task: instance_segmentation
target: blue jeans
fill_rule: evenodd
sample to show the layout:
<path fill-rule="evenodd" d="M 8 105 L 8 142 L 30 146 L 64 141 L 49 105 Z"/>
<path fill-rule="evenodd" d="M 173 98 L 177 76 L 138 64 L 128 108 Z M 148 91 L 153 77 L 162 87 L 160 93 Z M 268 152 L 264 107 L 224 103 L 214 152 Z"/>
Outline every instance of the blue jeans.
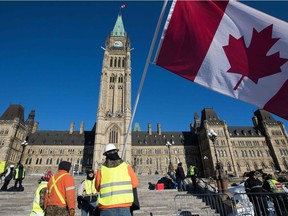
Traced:
<path fill-rule="evenodd" d="M 178 191 L 183 191 L 184 189 L 184 180 L 180 179 L 177 179 L 178 187 Z"/>
<path fill-rule="evenodd" d="M 92 202 L 90 203 L 83 201 L 82 204 L 81 212 L 81 216 L 85 216 L 89 215 L 90 216 L 94 216 L 94 211 L 96 207 L 96 202 Z"/>
<path fill-rule="evenodd" d="M 100 212 L 100 216 L 131 216 L 130 209 L 130 207 L 126 207 L 128 208 L 114 208 L 102 210 Z"/>

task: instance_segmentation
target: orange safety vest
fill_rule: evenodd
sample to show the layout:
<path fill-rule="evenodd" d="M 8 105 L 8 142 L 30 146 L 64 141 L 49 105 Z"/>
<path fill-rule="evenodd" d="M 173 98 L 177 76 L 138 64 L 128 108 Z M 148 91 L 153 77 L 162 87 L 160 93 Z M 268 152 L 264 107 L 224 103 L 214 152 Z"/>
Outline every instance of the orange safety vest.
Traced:
<path fill-rule="evenodd" d="M 66 203 L 65 199 L 64 199 L 62 194 L 60 192 L 58 188 L 56 183 L 64 176 L 69 174 L 67 173 L 65 173 L 61 175 L 55 180 L 55 176 L 53 174 L 52 179 L 52 186 L 49 188 L 48 195 L 51 194 L 52 189 L 54 189 L 58 197 L 63 205 L 67 204 Z"/>

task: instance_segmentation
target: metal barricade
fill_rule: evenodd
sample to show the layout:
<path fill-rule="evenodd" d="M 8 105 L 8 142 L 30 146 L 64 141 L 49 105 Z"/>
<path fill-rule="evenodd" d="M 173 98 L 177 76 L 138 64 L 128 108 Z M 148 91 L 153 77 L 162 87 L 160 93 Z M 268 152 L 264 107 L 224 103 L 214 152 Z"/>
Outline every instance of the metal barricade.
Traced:
<path fill-rule="evenodd" d="M 232 210 L 231 206 L 227 205 L 226 200 L 228 199 L 229 201 L 229 196 L 226 194 L 220 194 L 212 193 L 210 194 L 186 194 L 176 195 L 174 199 L 175 207 L 177 216 L 195 216 L 199 215 L 216 216 L 227 216 L 230 212 L 231 214 Z"/>
<path fill-rule="evenodd" d="M 235 193 L 233 197 L 231 199 L 233 215 L 236 216 L 249 215 L 254 216 L 288 216 L 288 194 L 286 193 L 248 193 L 250 194 L 242 193 Z"/>

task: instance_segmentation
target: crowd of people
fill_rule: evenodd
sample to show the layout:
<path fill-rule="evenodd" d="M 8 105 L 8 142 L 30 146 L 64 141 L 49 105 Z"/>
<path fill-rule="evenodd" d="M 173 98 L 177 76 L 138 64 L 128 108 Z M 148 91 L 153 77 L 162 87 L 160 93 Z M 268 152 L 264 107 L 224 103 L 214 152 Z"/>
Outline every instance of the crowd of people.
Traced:
<path fill-rule="evenodd" d="M 74 179 L 70 174 L 71 163 L 67 161 L 61 161 L 58 167 L 58 172 L 53 175 L 51 172 L 41 177 L 39 181 L 39 185 L 35 193 L 32 210 L 30 216 L 74 216 L 76 207 L 81 208 L 81 216 L 91 215 L 110 216 L 128 216 L 133 215 L 133 210 L 139 209 L 139 204 L 135 207 L 135 200 L 138 200 L 135 192 L 138 185 L 138 179 L 131 166 L 119 157 L 118 152 L 114 144 L 106 144 L 103 155 L 106 156 L 106 160 L 97 171 L 96 176 L 93 169 L 88 170 L 86 178 L 78 185 L 77 198 L 75 190 L 76 189 Z"/>
<path fill-rule="evenodd" d="M 24 187 L 22 185 L 22 181 L 24 180 L 25 176 L 25 171 L 24 167 L 21 163 L 17 165 L 16 170 L 15 167 L 13 164 L 9 165 L 11 166 L 1 173 L 0 174 L 2 179 L 3 177 L 4 181 L 4 182 L 0 190 L 1 191 L 13 190 L 14 191 L 23 191 L 24 189 Z M 8 186 L 10 182 L 13 178 L 14 182 L 14 187 L 8 188 Z"/>
<path fill-rule="evenodd" d="M 268 200 L 267 198 L 271 198 L 273 203 L 276 214 L 280 216 L 284 216 L 288 215 L 288 198 L 286 193 L 285 195 L 282 185 L 270 174 L 262 174 L 262 182 L 258 177 L 259 174 L 255 171 L 251 171 L 249 174 L 249 178 L 245 181 L 244 186 L 245 186 L 245 190 L 248 196 L 254 207 L 255 214 L 260 216 L 263 215 L 269 215 Z"/>

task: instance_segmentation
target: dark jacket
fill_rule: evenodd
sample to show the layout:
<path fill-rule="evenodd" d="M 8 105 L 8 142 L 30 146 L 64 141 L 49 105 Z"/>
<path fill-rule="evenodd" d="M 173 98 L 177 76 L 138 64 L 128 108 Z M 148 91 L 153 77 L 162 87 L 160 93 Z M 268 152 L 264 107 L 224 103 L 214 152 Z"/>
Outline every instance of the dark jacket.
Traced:
<path fill-rule="evenodd" d="M 8 168 L 5 172 L 5 179 L 3 180 L 8 181 L 10 180 L 14 177 L 15 173 L 14 175 L 15 171 L 13 167 L 12 168 Z"/>
<path fill-rule="evenodd" d="M 184 180 L 185 178 L 185 176 L 184 171 L 182 166 L 178 166 L 176 170 L 176 179 L 179 179 Z"/>
<path fill-rule="evenodd" d="M 249 177 L 245 182 L 244 184 L 246 193 L 258 193 L 262 192 L 262 181 L 257 178 L 255 179 L 251 177 Z"/>

